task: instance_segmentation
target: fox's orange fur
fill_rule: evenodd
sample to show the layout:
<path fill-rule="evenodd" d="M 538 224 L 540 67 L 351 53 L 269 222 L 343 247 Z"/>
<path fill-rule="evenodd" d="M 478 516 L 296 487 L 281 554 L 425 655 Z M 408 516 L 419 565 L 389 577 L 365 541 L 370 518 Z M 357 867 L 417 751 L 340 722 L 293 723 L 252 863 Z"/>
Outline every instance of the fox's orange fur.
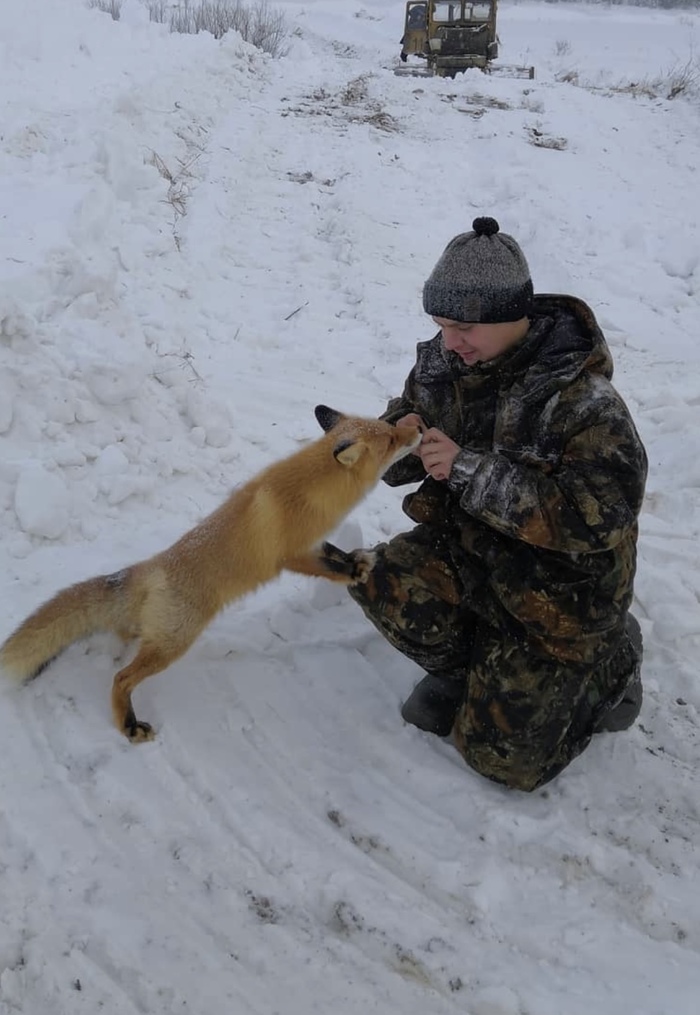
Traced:
<path fill-rule="evenodd" d="M 37 675 L 68 645 L 96 631 L 112 631 L 125 640 L 140 640 L 134 660 L 114 675 L 112 705 L 115 724 L 133 743 L 153 738 L 150 724 L 136 720 L 130 694 L 141 681 L 162 670 L 183 654 L 223 607 L 278 575 L 284 569 L 346 582 L 349 577 L 332 572 L 313 549 L 371 489 L 390 465 L 417 447 L 421 439 L 417 427 L 396 428 L 382 421 L 348 417 L 320 405 L 315 414 L 326 434 L 289 457 L 274 463 L 236 491 L 217 509 L 165 551 L 114 574 L 92 578 L 62 590 L 24 621 L 0 649 L 0 664 L 16 678 L 23 681 Z"/>

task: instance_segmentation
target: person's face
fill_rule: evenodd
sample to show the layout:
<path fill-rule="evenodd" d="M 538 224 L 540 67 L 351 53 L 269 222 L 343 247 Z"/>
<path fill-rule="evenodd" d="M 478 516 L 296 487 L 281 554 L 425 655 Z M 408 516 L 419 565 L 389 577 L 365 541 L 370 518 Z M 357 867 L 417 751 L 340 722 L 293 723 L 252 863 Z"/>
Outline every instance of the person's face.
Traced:
<path fill-rule="evenodd" d="M 528 318 L 524 317 L 518 321 L 492 324 L 460 322 L 440 317 L 432 317 L 433 322 L 441 329 L 443 343 L 446 349 L 458 355 L 466 365 L 472 366 L 480 362 L 487 362 L 499 356 L 523 338 L 527 332 L 529 325 Z"/>

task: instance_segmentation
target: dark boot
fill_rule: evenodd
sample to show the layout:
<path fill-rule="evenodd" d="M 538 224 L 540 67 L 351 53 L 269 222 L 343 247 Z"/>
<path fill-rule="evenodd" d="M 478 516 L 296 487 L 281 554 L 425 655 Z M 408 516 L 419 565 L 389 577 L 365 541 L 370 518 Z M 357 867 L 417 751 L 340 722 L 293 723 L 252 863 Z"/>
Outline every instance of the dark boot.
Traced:
<path fill-rule="evenodd" d="M 626 633 L 633 656 L 634 661 L 625 690 L 621 699 L 614 707 L 605 713 L 596 725 L 595 732 L 607 731 L 614 732 L 625 730 L 631 726 L 637 718 L 641 709 L 643 697 L 643 691 L 641 679 L 641 666 L 643 650 L 643 643 L 641 629 L 636 619 L 630 613 L 627 618 Z"/>
<path fill-rule="evenodd" d="M 428 673 L 416 686 L 402 707 L 401 714 L 405 721 L 425 731 L 430 732 L 445 738 L 450 734 L 458 711 L 464 700 L 466 682 L 464 675 Z"/>

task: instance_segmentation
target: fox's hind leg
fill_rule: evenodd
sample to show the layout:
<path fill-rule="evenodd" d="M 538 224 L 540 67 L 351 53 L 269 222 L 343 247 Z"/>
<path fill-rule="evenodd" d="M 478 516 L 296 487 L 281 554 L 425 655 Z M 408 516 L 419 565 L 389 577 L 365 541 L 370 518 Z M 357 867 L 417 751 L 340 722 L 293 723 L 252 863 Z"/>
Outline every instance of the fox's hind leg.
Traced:
<path fill-rule="evenodd" d="M 166 647 L 151 643 L 142 643 L 133 661 L 115 675 L 112 690 L 112 709 L 116 727 L 134 744 L 154 739 L 154 732 L 150 724 L 136 719 L 131 700 L 131 695 L 136 686 L 147 678 L 165 669 L 185 652 L 191 641 L 184 644 L 175 642 Z"/>

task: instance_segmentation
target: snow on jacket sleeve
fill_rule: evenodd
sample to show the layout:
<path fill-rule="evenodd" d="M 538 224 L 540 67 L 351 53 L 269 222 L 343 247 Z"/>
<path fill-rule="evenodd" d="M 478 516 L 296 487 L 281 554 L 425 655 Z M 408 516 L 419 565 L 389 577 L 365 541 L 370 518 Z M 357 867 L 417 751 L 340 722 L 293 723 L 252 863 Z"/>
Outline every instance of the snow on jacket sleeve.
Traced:
<path fill-rule="evenodd" d="M 619 400 L 614 412 L 598 414 L 590 424 L 567 437 L 556 464 L 531 463 L 503 451 L 479 453 L 463 449 L 456 458 L 447 483 L 465 512 L 502 533 L 535 546 L 566 553 L 603 551 L 615 547 L 635 525 L 643 497 L 647 468 L 645 452 L 624 404 Z"/>

